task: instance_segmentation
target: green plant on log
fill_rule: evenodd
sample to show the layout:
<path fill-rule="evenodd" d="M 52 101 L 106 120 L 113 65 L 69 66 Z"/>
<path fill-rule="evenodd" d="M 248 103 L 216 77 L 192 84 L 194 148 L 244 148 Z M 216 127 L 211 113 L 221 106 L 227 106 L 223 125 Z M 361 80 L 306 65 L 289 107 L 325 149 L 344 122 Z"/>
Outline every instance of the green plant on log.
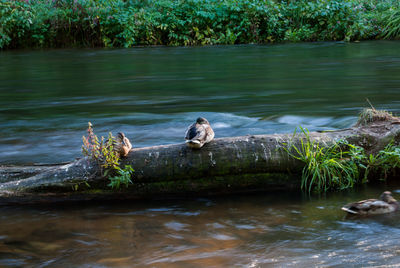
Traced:
<path fill-rule="evenodd" d="M 343 189 L 351 187 L 355 184 L 359 175 L 359 171 L 357 165 L 362 158 L 358 147 L 349 147 L 349 150 L 344 150 L 341 143 L 336 143 L 328 147 L 323 146 L 318 142 L 311 140 L 308 129 L 300 128 L 305 137 L 301 139 L 299 147 L 293 144 L 287 147 L 283 147 L 292 157 L 305 163 L 302 173 L 302 177 L 301 188 L 309 193 L 313 190 L 319 192 L 331 189 Z M 352 154 L 357 157 L 352 158 Z M 296 136 L 296 130 L 294 134 Z"/>
<path fill-rule="evenodd" d="M 400 167 L 400 147 L 394 145 L 391 143 L 388 145 L 376 155 L 369 155 L 369 157 L 366 157 L 367 162 L 366 163 L 366 167 L 377 175 L 382 177 L 383 180 L 387 179 L 391 175 L 395 175 L 395 173 Z"/>
<path fill-rule="evenodd" d="M 72 186 L 72 190 L 74 191 L 78 191 L 79 187 L 79 186 L 83 184 L 86 188 L 90 188 L 91 187 L 89 183 L 85 181 L 79 181 L 75 182 L 72 182 L 74 183 L 70 186 Z"/>
<path fill-rule="evenodd" d="M 102 136 L 100 140 L 94 133 L 93 128 L 91 123 L 89 121 L 87 132 L 87 137 L 83 136 L 83 140 L 82 151 L 83 155 L 87 156 L 96 161 L 102 168 L 102 176 L 103 174 L 103 168 L 106 172 L 108 170 L 113 170 L 119 167 L 119 160 L 120 158 L 118 153 L 114 149 L 114 145 L 116 142 L 115 138 L 110 131 L 107 141 Z"/>
<path fill-rule="evenodd" d="M 119 189 L 121 185 L 125 185 L 125 187 L 128 187 L 129 184 L 132 184 L 131 177 L 134 171 L 134 169 L 129 165 L 125 165 L 124 169 L 122 169 L 119 167 L 115 168 L 117 169 L 118 176 L 110 177 L 109 176 L 110 181 L 111 182 L 107 185 L 114 189 Z"/>
<path fill-rule="evenodd" d="M 100 167 L 100 171 L 101 175 L 109 178 L 111 182 L 108 186 L 118 189 L 121 184 L 127 185 L 132 182 L 130 178 L 134 171 L 130 165 L 126 165 L 123 169 L 120 166 L 120 158 L 119 153 L 114 150 L 114 144 L 116 144 L 116 140 L 110 131 L 107 141 L 103 136 L 99 139 L 94 133 L 92 124 L 88 122 L 87 136 L 83 136 L 82 154 L 86 156 L 97 162 L 98 166 Z M 118 174 L 119 176 L 112 176 Z M 127 178 L 129 175 L 129 179 Z"/>
<path fill-rule="evenodd" d="M 284 143 L 282 148 L 292 157 L 305 163 L 302 173 L 302 177 L 301 188 L 306 191 L 324 192 L 337 189 L 341 190 L 352 187 L 358 183 L 366 183 L 371 175 L 379 177 L 385 181 L 389 176 L 393 176 L 400 167 L 400 147 L 390 143 L 382 150 L 375 154 L 371 154 L 367 155 L 362 147 L 351 144 L 343 140 L 336 142 L 330 146 L 325 146 L 314 140 L 311 140 L 308 129 L 300 128 L 304 138 L 300 139 L 300 144 L 296 145 L 292 143 Z M 293 136 L 297 134 L 295 129 Z M 378 113 L 379 116 L 384 113 Z"/>

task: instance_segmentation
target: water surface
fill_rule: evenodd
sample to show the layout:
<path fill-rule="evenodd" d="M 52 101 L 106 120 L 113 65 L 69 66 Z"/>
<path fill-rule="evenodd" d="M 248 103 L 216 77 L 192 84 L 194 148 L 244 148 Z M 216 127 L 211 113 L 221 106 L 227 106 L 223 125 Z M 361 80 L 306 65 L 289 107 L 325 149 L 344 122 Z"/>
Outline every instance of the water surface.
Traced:
<path fill-rule="evenodd" d="M 185 200 L 155 201 L 122 203 L 109 203 L 73 206 L 35 207 L 0 207 L 1 220 L 0 229 L 0 266 L 5 267 L 171 267 L 394 267 L 400 263 L 400 212 L 376 217 L 348 219 L 339 208 L 348 202 L 371 197 L 377 197 L 385 189 L 395 190 L 400 188 L 392 185 L 359 189 L 353 192 L 330 194 L 324 197 L 310 197 L 296 193 L 276 193 L 200 198 Z"/>
<path fill-rule="evenodd" d="M 87 49 L 32 51 L 8 51 L 0 53 L 0 163 L 26 163 L 31 162 L 48 163 L 68 161 L 80 156 L 81 137 L 85 134 L 88 120 L 92 122 L 98 135 L 124 131 L 136 147 L 176 143 L 182 142 L 186 127 L 199 116 L 204 116 L 213 124 L 217 137 L 257 134 L 293 132 L 296 126 L 301 125 L 311 130 L 344 128 L 353 124 L 360 109 L 367 106 L 365 98 L 369 98 L 376 107 L 396 112 L 400 109 L 400 59 L 399 42 L 364 42 L 360 43 L 321 43 L 287 44 L 264 46 L 233 46 L 115 49 Z"/>
<path fill-rule="evenodd" d="M 199 116 L 204 116 L 212 123 L 217 137 L 272 133 L 291 133 L 299 124 L 311 130 L 344 128 L 354 124 L 358 111 L 367 105 L 365 98 L 369 98 L 376 107 L 396 112 L 400 111 L 400 54 L 398 42 L 363 42 L 359 43 L 327 43 L 285 44 L 266 46 L 228 46 L 176 48 L 143 48 L 108 50 L 103 49 L 27 51 L 8 51 L 0 53 L 0 163 L 51 163 L 71 160 L 80 156 L 81 137 L 85 132 L 88 120 L 92 122 L 98 135 L 106 135 L 108 131 L 124 131 L 136 147 L 182 142 L 186 127 Z M 0 207 L 0 267 L 397 267 L 400 262 L 400 212 L 378 217 L 347 219 L 339 208 L 347 202 L 377 197 L 385 190 L 395 191 L 395 198 L 400 199 L 400 185 L 381 185 L 346 192 L 310 197 L 297 192 L 262 193 L 236 196 L 208 197 L 179 200 L 148 201 L 44 206 Z"/>

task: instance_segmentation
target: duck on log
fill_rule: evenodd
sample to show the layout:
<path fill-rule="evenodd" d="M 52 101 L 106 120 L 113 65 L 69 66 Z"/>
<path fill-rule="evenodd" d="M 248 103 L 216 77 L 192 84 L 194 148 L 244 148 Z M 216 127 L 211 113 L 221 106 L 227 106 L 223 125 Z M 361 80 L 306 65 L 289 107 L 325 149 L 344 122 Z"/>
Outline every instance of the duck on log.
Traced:
<path fill-rule="evenodd" d="M 196 150 L 182 144 L 165 145 L 132 149 L 126 158 L 121 159 L 121 166 L 130 165 L 136 170 L 132 176 L 133 183 L 118 190 L 114 190 L 107 186 L 108 180 L 99 174 L 99 166 L 88 158 L 84 158 L 68 163 L 45 166 L 0 166 L 0 204 L 32 202 L 48 202 L 74 200 L 94 200 L 155 198 L 188 195 L 199 193 L 216 194 L 260 190 L 268 190 L 294 188 L 300 188 L 300 173 L 305 164 L 290 156 L 282 147 L 289 143 L 298 147 L 305 138 L 304 134 L 273 134 L 271 135 L 254 135 L 226 138 L 218 138 L 205 145 L 200 149 Z M 350 143 L 362 147 L 369 153 L 377 153 L 393 140 L 397 145 L 400 140 L 400 122 L 399 118 L 391 116 L 357 124 L 351 128 L 333 131 L 309 133 L 309 140 L 318 142 L 322 146 L 329 146 L 340 140 L 346 140 Z"/>

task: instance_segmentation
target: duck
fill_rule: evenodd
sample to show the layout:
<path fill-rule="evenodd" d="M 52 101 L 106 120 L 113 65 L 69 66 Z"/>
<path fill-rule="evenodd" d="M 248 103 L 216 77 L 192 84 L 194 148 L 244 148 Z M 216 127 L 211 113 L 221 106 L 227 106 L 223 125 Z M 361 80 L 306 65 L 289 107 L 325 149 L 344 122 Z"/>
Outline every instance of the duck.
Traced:
<path fill-rule="evenodd" d="M 204 144 L 208 143 L 213 140 L 215 134 L 210 124 L 207 119 L 203 117 L 198 117 L 200 118 L 197 118 L 196 122 L 190 125 L 187 130 L 185 135 L 186 145 L 189 147 L 197 149 L 201 148 Z"/>
<path fill-rule="evenodd" d="M 350 203 L 342 207 L 342 210 L 350 214 L 357 215 L 372 215 L 390 213 L 396 211 L 399 207 L 397 200 L 392 197 L 392 193 L 390 191 L 386 191 L 381 194 L 379 199 L 368 199 L 353 203 Z"/>
<path fill-rule="evenodd" d="M 116 137 L 116 140 L 114 144 L 114 150 L 119 153 L 120 157 L 126 157 L 129 153 L 132 148 L 132 146 L 129 140 L 125 135 L 124 133 L 120 132 L 119 132 Z"/>

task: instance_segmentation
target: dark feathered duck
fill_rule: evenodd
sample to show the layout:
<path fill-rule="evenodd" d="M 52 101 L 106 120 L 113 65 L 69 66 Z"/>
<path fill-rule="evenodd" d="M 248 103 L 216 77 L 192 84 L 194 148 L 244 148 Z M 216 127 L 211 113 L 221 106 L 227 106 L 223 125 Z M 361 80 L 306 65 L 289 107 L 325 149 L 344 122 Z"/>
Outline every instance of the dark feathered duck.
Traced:
<path fill-rule="evenodd" d="M 132 148 L 132 146 L 129 140 L 125 135 L 124 133 L 120 132 L 117 135 L 116 140 L 114 144 L 114 150 L 119 153 L 120 157 L 124 157 L 127 156 L 129 152 Z"/>
<path fill-rule="evenodd" d="M 197 118 L 196 122 L 189 126 L 186 132 L 185 137 L 187 146 L 191 147 L 192 148 L 200 148 L 205 144 L 213 140 L 214 136 L 214 132 L 206 118 L 200 117 L 198 118 Z"/>
<path fill-rule="evenodd" d="M 384 191 L 381 195 L 379 199 L 369 199 L 345 205 L 342 209 L 350 214 L 361 215 L 371 215 L 388 213 L 393 212 L 397 210 L 399 206 L 398 202 L 392 196 L 391 191 Z"/>

